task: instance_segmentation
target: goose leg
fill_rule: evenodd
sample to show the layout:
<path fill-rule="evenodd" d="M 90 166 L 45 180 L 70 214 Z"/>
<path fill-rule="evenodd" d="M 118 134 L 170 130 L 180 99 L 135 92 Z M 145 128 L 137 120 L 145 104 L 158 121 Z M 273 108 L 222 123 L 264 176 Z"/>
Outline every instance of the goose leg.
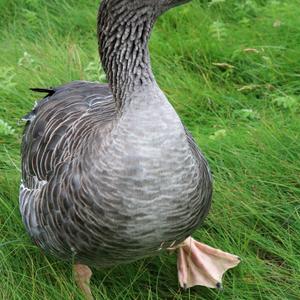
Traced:
<path fill-rule="evenodd" d="M 179 282 L 182 288 L 189 288 L 193 286 L 198 285 L 214 288 L 222 289 L 222 276 L 227 270 L 238 265 L 240 261 L 239 257 L 208 246 L 197 241 L 190 237 L 178 246 L 178 257 L 177 261 Z"/>
<path fill-rule="evenodd" d="M 90 287 L 90 279 L 92 275 L 92 272 L 88 266 L 80 264 L 75 264 L 74 267 L 74 277 L 77 284 L 79 288 L 80 288 L 86 299 L 87 300 L 93 300 L 93 298 Z"/>

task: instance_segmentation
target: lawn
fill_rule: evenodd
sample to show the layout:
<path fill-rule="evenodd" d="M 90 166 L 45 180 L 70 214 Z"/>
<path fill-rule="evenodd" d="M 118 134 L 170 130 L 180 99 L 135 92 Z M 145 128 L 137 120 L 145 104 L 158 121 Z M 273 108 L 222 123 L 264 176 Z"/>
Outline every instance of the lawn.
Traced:
<path fill-rule="evenodd" d="M 171 11 L 159 19 L 152 36 L 150 47 L 154 72 L 158 82 L 207 157 L 214 175 L 214 199 L 212 209 L 204 225 L 195 233 L 195 237 L 212 246 L 239 255 L 243 262 L 224 276 L 224 291 L 219 291 L 198 287 L 185 291 L 179 289 L 176 271 L 176 256 L 167 254 L 108 270 L 95 270 L 91 285 L 96 299 L 229 299 L 271 299 L 300 299 L 300 41 L 299 0 L 225 0 L 195 1 L 189 4 Z M 98 0 L 0 0 L 0 294 L 0 299 L 82 299 L 74 283 L 70 264 L 45 255 L 30 240 L 25 232 L 18 209 L 18 193 L 20 177 L 20 146 L 23 124 L 20 120 L 34 105 L 38 95 L 31 93 L 29 87 L 50 87 L 78 79 L 106 81 L 103 72 L 98 66 L 97 46 L 95 29 Z"/>

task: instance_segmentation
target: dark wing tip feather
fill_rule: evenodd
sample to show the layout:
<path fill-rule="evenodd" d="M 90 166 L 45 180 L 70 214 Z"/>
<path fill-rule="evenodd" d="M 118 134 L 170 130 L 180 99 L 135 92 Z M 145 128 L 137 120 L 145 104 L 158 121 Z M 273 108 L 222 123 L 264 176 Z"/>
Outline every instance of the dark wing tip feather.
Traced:
<path fill-rule="evenodd" d="M 56 89 L 50 88 L 30 88 L 31 91 L 36 92 L 42 93 L 46 93 L 46 96 L 45 94 L 44 99 L 53 95 L 56 91 Z M 26 122 L 31 121 L 35 118 L 36 110 L 38 104 L 37 102 L 35 106 L 31 111 L 21 118 L 21 120 Z"/>
<path fill-rule="evenodd" d="M 31 91 L 36 92 L 43 93 L 47 93 L 47 94 L 46 98 L 47 97 L 51 96 L 56 92 L 55 89 L 51 88 L 47 89 L 48 88 L 30 88 Z"/>

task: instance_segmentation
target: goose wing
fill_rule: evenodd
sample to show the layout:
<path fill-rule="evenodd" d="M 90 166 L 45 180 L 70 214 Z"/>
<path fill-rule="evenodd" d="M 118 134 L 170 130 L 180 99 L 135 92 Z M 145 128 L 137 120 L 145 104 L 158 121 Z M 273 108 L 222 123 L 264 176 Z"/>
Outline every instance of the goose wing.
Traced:
<path fill-rule="evenodd" d="M 22 163 L 23 179 L 27 184 L 30 177 L 35 176 L 39 181 L 43 181 L 47 180 L 55 165 L 75 154 L 80 142 L 84 135 L 90 131 L 96 123 L 103 122 L 111 120 L 115 112 L 115 108 L 112 96 L 108 85 L 103 85 L 82 81 L 78 81 L 59 87 L 48 90 L 36 89 L 35 90 L 48 92 L 48 94 L 43 100 L 39 101 L 33 110 L 22 119 L 27 121 L 23 137 L 22 146 Z"/>
<path fill-rule="evenodd" d="M 22 144 L 22 181 L 20 189 L 20 207 L 26 227 L 31 229 L 35 227 L 35 220 L 33 205 L 35 205 L 33 200 L 48 181 L 56 168 L 70 164 L 73 158 L 78 156 L 80 150 L 85 139 L 94 129 L 96 124 L 104 124 L 112 120 L 115 114 L 115 106 L 111 92 L 108 85 L 81 81 L 77 81 L 62 86 L 51 89 L 32 89 L 35 91 L 48 93 L 45 97 L 35 105 L 32 111 L 22 118 L 27 122 L 25 127 Z"/>

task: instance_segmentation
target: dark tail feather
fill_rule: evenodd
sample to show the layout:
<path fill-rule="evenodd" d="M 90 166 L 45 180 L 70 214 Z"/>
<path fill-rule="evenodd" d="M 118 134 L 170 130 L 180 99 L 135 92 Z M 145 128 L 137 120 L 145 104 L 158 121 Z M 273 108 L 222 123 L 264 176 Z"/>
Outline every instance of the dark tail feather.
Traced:
<path fill-rule="evenodd" d="M 55 92 L 55 90 L 51 88 L 50 89 L 42 88 L 30 88 L 31 91 L 36 92 L 43 93 L 47 93 L 47 96 L 52 96 Z"/>

